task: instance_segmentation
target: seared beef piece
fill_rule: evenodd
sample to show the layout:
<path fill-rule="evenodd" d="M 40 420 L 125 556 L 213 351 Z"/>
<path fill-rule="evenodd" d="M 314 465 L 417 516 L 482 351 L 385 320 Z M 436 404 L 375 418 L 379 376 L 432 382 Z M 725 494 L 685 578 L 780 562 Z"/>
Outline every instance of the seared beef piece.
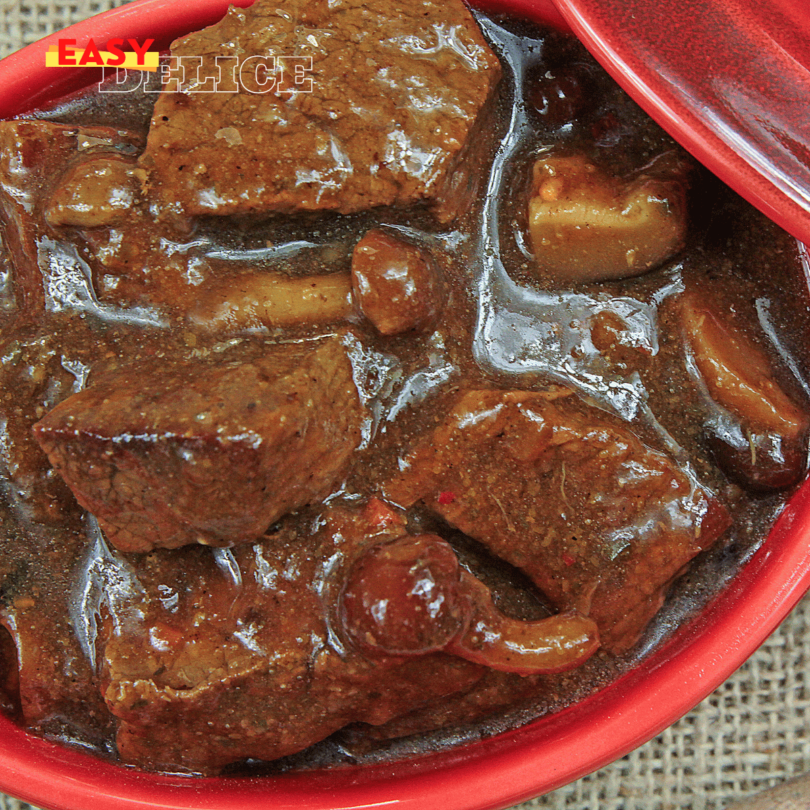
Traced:
<path fill-rule="evenodd" d="M 348 358 L 339 337 L 332 337 L 309 344 L 255 344 L 252 354 L 233 357 L 212 352 L 207 358 L 123 367 L 62 402 L 34 427 L 36 438 L 82 505 L 97 517 L 112 543 L 124 551 L 145 551 L 157 546 L 171 548 L 195 542 L 224 546 L 254 540 L 284 513 L 325 497 L 339 483 L 350 456 L 358 444 L 363 414 Z"/>
<path fill-rule="evenodd" d="M 149 170 L 156 194 L 171 211 L 193 215 L 331 210 L 348 213 L 381 206 L 429 203 L 441 221 L 449 221 L 473 199 L 475 168 L 486 151 L 490 108 L 501 67 L 462 0 L 351 0 L 306 2 L 289 8 L 271 0 L 258 0 L 248 9 L 232 8 L 220 23 L 174 42 L 171 54 L 188 59 L 203 57 L 198 73 L 186 62 L 186 76 L 199 76 L 179 85 L 180 92 L 164 91 L 158 99 L 141 165 Z M 272 89 L 255 86 L 256 63 L 268 56 L 276 58 Z M 232 78 L 237 58 L 244 85 L 240 91 Z M 217 83 L 217 92 L 199 92 L 201 86 Z"/>
<path fill-rule="evenodd" d="M 455 403 L 446 417 L 404 460 L 402 474 L 385 489 L 390 499 L 406 507 L 420 501 L 453 525 L 529 575 L 560 610 L 574 608 L 596 620 L 604 648 L 619 652 L 631 646 L 662 603 L 669 583 L 698 552 L 712 544 L 730 523 L 725 508 L 666 456 L 645 446 L 629 429 L 600 411 L 580 404 L 572 393 L 562 389 L 544 393 L 486 390 L 466 392 Z"/>
<path fill-rule="evenodd" d="M 69 488 L 51 464 L 35 438 L 32 427 L 56 405 L 84 388 L 92 367 L 94 375 L 101 376 L 121 366 L 165 355 L 175 355 L 186 346 L 182 336 L 162 330 L 144 330 L 140 324 L 111 323 L 103 325 L 76 315 L 59 314 L 43 318 L 39 323 L 18 328 L 0 341 L 0 491 L 24 526 L 31 522 L 57 525 L 73 518 L 81 510 Z"/>
<path fill-rule="evenodd" d="M 43 121 L 0 121 L 0 220 L 4 245 L 9 253 L 14 270 L 14 288 L 19 308 L 27 318 L 41 312 L 45 304 L 42 279 L 39 267 L 42 238 L 53 233 L 43 217 L 52 186 L 74 161 L 94 156 L 114 156 L 125 161 L 124 155 L 133 154 L 140 143 L 135 135 L 104 127 L 79 127 Z"/>
<path fill-rule="evenodd" d="M 360 309 L 382 335 L 391 335 L 409 331 L 429 331 L 435 324 L 444 300 L 444 291 L 437 264 L 427 250 L 381 229 L 372 229 L 365 234 L 355 247 L 351 264 L 352 287 Z"/>
<path fill-rule="evenodd" d="M 359 724 L 341 733 L 341 740 L 349 750 L 362 750 L 380 740 L 389 740 L 442 729 L 449 729 L 482 720 L 500 710 L 515 709 L 523 702 L 549 692 L 544 686 L 545 675 L 519 675 L 489 668 L 483 676 L 468 689 L 429 702 L 410 713 L 376 726 Z"/>
<path fill-rule="evenodd" d="M 335 633 L 333 610 L 350 565 L 364 549 L 403 533 L 402 520 L 380 519 L 379 510 L 336 505 L 311 524 L 302 522 L 297 530 L 290 524 L 262 542 L 229 550 L 189 548 L 179 552 L 157 552 L 132 559 L 143 591 L 138 597 L 119 601 L 116 614 L 104 616 L 102 677 L 106 702 L 119 722 L 117 741 L 122 760 L 152 768 L 214 772 L 229 763 L 248 757 L 271 760 L 303 749 L 355 720 L 376 725 L 412 711 L 439 697 L 467 689 L 484 674 L 485 668 L 439 651 L 413 657 L 379 656 L 368 658 Z"/>

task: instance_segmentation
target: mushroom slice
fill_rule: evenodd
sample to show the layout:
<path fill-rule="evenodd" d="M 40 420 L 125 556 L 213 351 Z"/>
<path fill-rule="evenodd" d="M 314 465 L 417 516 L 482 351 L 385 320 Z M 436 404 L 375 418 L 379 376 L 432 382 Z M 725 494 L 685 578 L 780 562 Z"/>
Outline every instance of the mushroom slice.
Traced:
<path fill-rule="evenodd" d="M 807 441 L 810 430 L 810 416 L 806 402 L 800 405 L 779 383 L 775 365 L 759 347 L 728 319 L 724 319 L 694 293 L 685 293 L 680 302 L 681 323 L 697 370 L 713 403 L 719 407 L 707 423 L 708 440 L 718 464 L 745 488 L 756 490 L 773 490 L 796 484 L 807 467 Z"/>
<path fill-rule="evenodd" d="M 344 632 L 369 655 L 421 655 L 442 650 L 493 669 L 525 675 L 563 671 L 584 663 L 599 646 L 597 626 L 594 621 L 573 611 L 535 621 L 522 621 L 504 616 L 494 605 L 490 591 L 480 580 L 460 568 L 454 552 L 448 543 L 435 535 L 424 534 L 415 536 L 405 535 L 387 543 L 374 546 L 357 560 L 351 570 L 342 596 L 341 616 Z"/>
<path fill-rule="evenodd" d="M 633 277 L 650 271 L 677 253 L 683 246 L 686 228 L 685 184 L 682 170 L 650 170 L 627 182 L 603 172 L 582 155 L 544 157 L 534 164 L 532 193 L 528 208 L 529 232 L 533 251 L 539 267 L 560 283 L 592 282 Z"/>
<path fill-rule="evenodd" d="M 294 277 L 272 272 L 252 272 L 229 277 L 211 285 L 205 292 L 189 316 L 192 321 L 213 331 L 224 332 L 265 327 L 286 327 L 316 323 L 325 324 L 343 321 L 354 312 L 351 278 L 347 272 Z"/>

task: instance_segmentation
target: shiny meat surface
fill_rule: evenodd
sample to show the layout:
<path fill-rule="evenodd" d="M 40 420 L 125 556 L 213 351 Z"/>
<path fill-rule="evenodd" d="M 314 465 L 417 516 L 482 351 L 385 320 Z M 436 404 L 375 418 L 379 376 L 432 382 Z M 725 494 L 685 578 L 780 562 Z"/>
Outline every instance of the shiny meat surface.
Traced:
<path fill-rule="evenodd" d="M 670 581 L 700 550 L 713 544 L 731 522 L 724 506 L 662 454 L 644 446 L 630 431 L 575 401 L 570 392 L 560 389 L 547 393 L 472 391 L 459 398 L 443 421 L 404 461 L 402 475 L 385 489 L 390 499 L 408 508 L 420 500 L 454 526 L 528 574 L 560 610 L 576 609 L 597 621 L 603 646 L 616 652 L 630 648 L 661 604 Z"/>
<path fill-rule="evenodd" d="M 378 206 L 429 203 L 441 221 L 450 220 L 469 203 L 487 139 L 493 95 L 501 69 L 463 2 L 367 0 L 316 1 L 285 9 L 272 0 L 258 0 L 248 9 L 233 8 L 221 23 L 177 41 L 172 48 L 173 57 L 202 57 L 202 68 L 175 93 L 164 93 L 157 102 L 147 145 L 141 161 L 159 198 L 171 209 L 190 215 L 335 210 L 345 214 Z M 265 60 L 272 59 L 264 86 L 239 91 L 233 80 L 235 64 L 243 81 L 256 83 L 256 60 Z M 199 92 L 201 84 L 219 82 L 218 92 Z"/>
<path fill-rule="evenodd" d="M 33 428 L 35 436 L 80 503 L 98 518 L 111 543 L 123 551 L 146 551 L 156 547 L 173 548 L 190 543 L 225 546 L 257 539 L 279 516 L 327 496 L 339 484 L 350 456 L 360 442 L 361 408 L 345 349 L 335 337 L 315 344 L 270 346 L 253 358 L 240 354 L 173 363 L 123 368 L 63 401 Z"/>
<path fill-rule="evenodd" d="M 175 45 L 191 83 L 226 77 L 239 57 L 252 67 L 307 68 L 313 92 L 255 85 L 208 94 L 170 84 L 121 94 L 94 88 L 0 128 L 0 708 L 31 731 L 137 767 L 200 774 L 254 774 L 395 760 L 462 746 L 565 708 L 610 684 L 691 623 L 754 553 L 808 467 L 810 313 L 803 248 L 704 172 L 627 98 L 572 40 L 516 21 L 471 14 L 461 3 L 334 0 L 279 7 L 259 1 Z"/>
<path fill-rule="evenodd" d="M 486 670 L 480 666 L 440 652 L 411 657 L 362 655 L 338 632 L 334 604 L 345 579 L 347 565 L 364 549 L 403 532 L 401 520 L 379 523 L 372 510 L 340 506 L 326 511 L 316 531 L 308 523 L 296 530 L 281 530 L 257 544 L 213 553 L 157 554 L 118 562 L 127 578 L 138 584 L 120 598 L 115 612 L 103 623 L 103 694 L 111 712 L 118 718 L 118 751 L 127 761 L 165 769 L 212 770 L 244 757 L 272 759 L 298 751 L 353 721 L 380 724 L 442 696 L 471 687 Z"/>

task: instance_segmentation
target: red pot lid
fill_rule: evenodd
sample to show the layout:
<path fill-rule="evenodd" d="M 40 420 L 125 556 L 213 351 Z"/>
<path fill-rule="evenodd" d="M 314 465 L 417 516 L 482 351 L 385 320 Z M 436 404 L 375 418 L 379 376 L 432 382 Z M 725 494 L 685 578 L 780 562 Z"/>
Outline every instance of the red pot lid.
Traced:
<path fill-rule="evenodd" d="M 654 118 L 714 173 L 784 228 L 803 241 L 810 242 L 810 7 L 805 0 L 614 0 L 554 0 L 568 24 L 613 76 Z"/>

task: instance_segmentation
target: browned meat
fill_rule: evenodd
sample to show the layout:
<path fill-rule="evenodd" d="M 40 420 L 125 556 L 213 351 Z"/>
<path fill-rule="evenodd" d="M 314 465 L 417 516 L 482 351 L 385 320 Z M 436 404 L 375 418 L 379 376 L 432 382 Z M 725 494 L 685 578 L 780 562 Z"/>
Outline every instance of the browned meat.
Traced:
<path fill-rule="evenodd" d="M 344 580 L 346 567 L 365 548 L 403 532 L 402 520 L 377 520 L 378 511 L 333 506 L 315 536 L 305 527 L 298 531 L 286 529 L 258 544 L 214 553 L 207 549 L 154 553 L 134 562 L 144 593 L 135 601 L 121 602 L 118 609 L 129 618 L 116 629 L 116 616 L 104 619 L 103 690 L 109 708 L 119 720 L 118 749 L 123 760 L 155 768 L 215 771 L 226 764 L 247 757 L 270 759 L 299 751 L 353 721 L 381 724 L 441 696 L 467 689 L 486 671 L 476 664 L 439 652 L 412 657 L 382 656 L 368 658 L 336 636 L 331 612 Z"/>
<path fill-rule="evenodd" d="M 373 229 L 365 234 L 355 247 L 351 269 L 353 290 L 360 309 L 382 335 L 391 335 L 413 330 L 426 330 L 434 325 L 442 306 L 444 295 L 437 265 L 425 249 L 412 244 L 381 229 Z"/>
<path fill-rule="evenodd" d="M 468 689 L 429 702 L 410 713 L 376 726 L 367 725 L 355 727 L 344 733 L 348 743 L 363 747 L 368 745 L 369 740 L 386 740 L 399 738 L 437 729 L 458 727 L 470 722 L 479 721 L 498 710 L 520 706 L 521 702 L 544 693 L 543 675 L 518 675 L 488 668 L 485 674 Z"/>
<path fill-rule="evenodd" d="M 660 606 L 669 583 L 700 550 L 712 544 L 729 524 L 726 510 L 667 457 L 643 445 L 630 431 L 596 410 L 581 406 L 564 390 L 543 393 L 470 391 L 459 398 L 441 424 L 406 458 L 403 474 L 386 488 L 390 499 L 407 507 L 420 500 L 453 525 L 527 573 L 561 611 L 573 607 L 596 620 L 604 647 L 617 652 L 630 646 Z"/>
<path fill-rule="evenodd" d="M 35 426 L 35 436 L 82 505 L 98 517 L 111 542 L 124 551 L 144 551 L 157 546 L 171 548 L 194 542 L 215 545 L 230 545 L 255 539 L 284 513 L 324 497 L 339 483 L 352 451 L 358 446 L 363 415 L 348 358 L 338 337 L 313 343 L 257 346 L 251 357 L 218 357 L 125 367 L 60 403 Z"/>
<path fill-rule="evenodd" d="M 0 340 L 0 484 L 0 491 L 21 520 L 54 525 L 62 523 L 81 511 L 65 481 L 53 468 L 35 438 L 32 427 L 58 404 L 83 388 L 93 367 L 94 375 L 101 376 L 120 366 L 179 352 L 178 337 L 161 331 L 145 332 L 137 326 L 121 324 L 99 325 L 77 316 L 60 314 L 47 318 L 37 326 L 27 325 Z M 70 340 L 63 339 L 69 331 Z"/>
<path fill-rule="evenodd" d="M 173 55 L 204 58 L 196 80 L 158 98 L 142 163 L 151 173 L 151 184 L 168 208 L 191 215 L 334 210 L 346 213 L 381 206 L 429 202 L 440 219 L 448 220 L 470 203 L 475 185 L 474 169 L 486 146 L 487 116 L 501 69 L 462 0 L 440 3 L 435 0 L 343 0 L 339 4 L 318 0 L 287 9 L 272 0 L 258 0 L 248 9 L 233 8 L 220 23 L 175 42 Z M 255 62 L 269 55 L 278 61 L 270 67 L 272 88 L 255 87 Z M 219 76 L 231 72 L 237 57 L 247 89 Z M 218 92 L 194 92 L 195 85 L 219 81 Z M 295 86 L 295 69 L 303 70 L 302 85 Z"/>

